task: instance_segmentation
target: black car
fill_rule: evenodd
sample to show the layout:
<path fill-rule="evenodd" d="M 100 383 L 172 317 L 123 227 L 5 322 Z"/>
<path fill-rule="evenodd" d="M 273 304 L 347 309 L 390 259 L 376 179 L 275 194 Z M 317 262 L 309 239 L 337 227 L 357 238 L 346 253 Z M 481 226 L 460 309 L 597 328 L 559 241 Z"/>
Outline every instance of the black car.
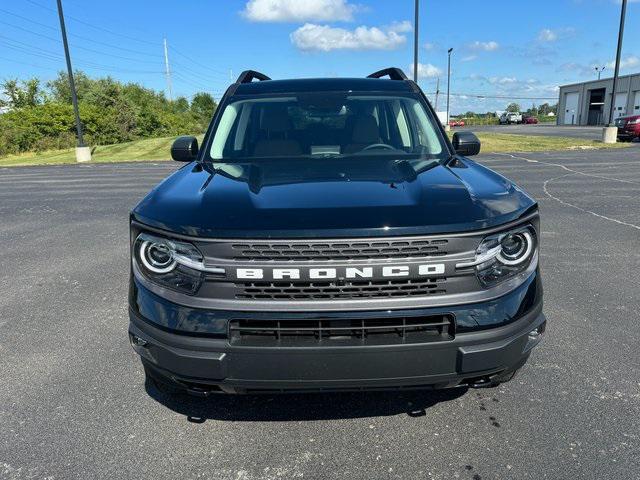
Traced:
<path fill-rule="evenodd" d="M 539 220 L 537 203 L 514 183 L 466 157 L 479 153 L 480 143 L 470 132 L 456 132 L 451 144 L 424 93 L 397 68 L 389 68 L 364 78 L 272 80 L 257 71 L 244 71 L 223 97 L 200 147 L 194 137 L 178 137 L 171 150 L 173 159 L 186 164 L 153 189 L 131 212 L 130 342 L 141 357 L 148 380 L 169 391 L 185 391 L 195 394 L 379 389 L 474 386 L 493 386 L 511 379 L 539 342 L 545 329 L 539 268 Z"/>

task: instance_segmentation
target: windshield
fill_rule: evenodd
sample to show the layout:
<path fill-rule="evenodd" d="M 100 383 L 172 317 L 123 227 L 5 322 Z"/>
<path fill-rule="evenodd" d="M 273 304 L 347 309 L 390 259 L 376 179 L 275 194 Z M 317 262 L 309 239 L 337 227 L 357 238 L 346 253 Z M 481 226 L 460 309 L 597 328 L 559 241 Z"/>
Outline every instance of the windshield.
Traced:
<path fill-rule="evenodd" d="M 449 155 L 431 114 L 416 96 L 364 95 L 349 93 L 320 92 L 285 96 L 240 98 L 231 101 L 224 109 L 207 153 L 210 161 L 226 163 L 249 161 L 262 158 L 305 157 L 318 158 L 363 157 L 367 156 L 430 160 L 445 159 Z"/>

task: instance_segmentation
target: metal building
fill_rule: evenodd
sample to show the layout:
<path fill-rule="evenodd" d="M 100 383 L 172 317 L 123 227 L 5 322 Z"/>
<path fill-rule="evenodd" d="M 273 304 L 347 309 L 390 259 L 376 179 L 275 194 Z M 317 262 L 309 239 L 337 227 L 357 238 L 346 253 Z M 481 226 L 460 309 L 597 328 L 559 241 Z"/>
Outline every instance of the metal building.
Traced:
<path fill-rule="evenodd" d="M 609 122 L 609 111 L 612 98 L 613 78 L 597 80 L 560 86 L 557 121 L 558 125 L 603 125 Z M 614 119 L 623 116 L 636 114 L 640 115 L 640 73 L 618 77 L 617 91 L 614 102 Z"/>

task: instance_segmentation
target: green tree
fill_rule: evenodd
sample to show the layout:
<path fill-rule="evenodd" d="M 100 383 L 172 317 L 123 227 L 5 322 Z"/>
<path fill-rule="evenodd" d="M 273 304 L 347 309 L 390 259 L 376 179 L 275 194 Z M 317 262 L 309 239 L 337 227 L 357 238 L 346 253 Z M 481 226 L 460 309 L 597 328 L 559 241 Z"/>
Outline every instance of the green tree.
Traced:
<path fill-rule="evenodd" d="M 509 112 L 520 112 L 520 105 L 514 102 L 513 102 L 509 104 L 508 105 L 506 109 Z"/>
<path fill-rule="evenodd" d="M 204 92 L 198 92 L 193 96 L 190 108 L 193 113 L 199 121 L 205 124 L 209 122 L 213 115 L 217 107 L 217 105 L 212 95 Z"/>
<path fill-rule="evenodd" d="M 5 80 L 1 85 L 3 93 L 7 100 L 0 100 L 0 106 L 10 107 L 12 109 L 18 109 L 38 105 L 43 102 L 45 97 L 43 92 L 40 87 L 40 80 L 33 78 L 26 81 L 20 82 L 16 79 Z"/>

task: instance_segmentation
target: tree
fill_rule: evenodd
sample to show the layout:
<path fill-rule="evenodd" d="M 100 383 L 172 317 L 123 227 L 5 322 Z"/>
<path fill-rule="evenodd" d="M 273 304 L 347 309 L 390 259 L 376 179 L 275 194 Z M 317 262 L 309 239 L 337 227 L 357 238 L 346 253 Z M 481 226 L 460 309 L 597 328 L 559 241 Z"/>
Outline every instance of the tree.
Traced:
<path fill-rule="evenodd" d="M 514 102 L 513 102 L 509 104 L 508 105 L 506 109 L 509 112 L 520 112 L 520 105 Z"/>
<path fill-rule="evenodd" d="M 212 117 L 216 109 L 217 105 L 212 95 L 204 92 L 198 92 L 193 97 L 190 108 L 198 120 L 204 123 L 208 123 Z"/>
<path fill-rule="evenodd" d="M 38 79 L 33 78 L 29 80 L 20 82 L 15 79 L 6 80 L 2 85 L 3 94 L 8 99 L 0 102 L 0 106 L 6 106 L 12 109 L 19 109 L 38 105 L 42 103 L 45 97 L 44 93 L 40 88 L 40 83 Z"/>

